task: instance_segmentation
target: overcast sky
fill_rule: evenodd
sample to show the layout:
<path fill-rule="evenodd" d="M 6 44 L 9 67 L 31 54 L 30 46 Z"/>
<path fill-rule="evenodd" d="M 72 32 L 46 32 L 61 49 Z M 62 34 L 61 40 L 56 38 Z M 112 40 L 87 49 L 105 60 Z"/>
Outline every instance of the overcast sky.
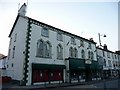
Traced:
<path fill-rule="evenodd" d="M 26 16 L 27 16 L 45 23 L 61 29 L 72 33 L 83 37 L 89 39 L 89 38 L 93 38 L 96 43 L 97 41 L 97 45 L 99 44 L 98 33 L 105 34 L 106 34 L 107 37 L 103 37 L 101 36 L 102 45 L 105 44 L 107 44 L 109 50 L 114 51 L 118 50 L 118 1 L 120 0 L 98 0 L 96 3 L 95 0 L 52 0 L 28 0 L 28 5 L 27 10 Z M 27 0 L 0 0 L 0 13 L 1 11 L 0 18 L 0 53 L 7 55 L 8 53 L 9 40 L 8 36 L 10 32 L 17 15 L 18 11 L 18 10 L 23 3 L 26 2 L 27 2 Z"/>

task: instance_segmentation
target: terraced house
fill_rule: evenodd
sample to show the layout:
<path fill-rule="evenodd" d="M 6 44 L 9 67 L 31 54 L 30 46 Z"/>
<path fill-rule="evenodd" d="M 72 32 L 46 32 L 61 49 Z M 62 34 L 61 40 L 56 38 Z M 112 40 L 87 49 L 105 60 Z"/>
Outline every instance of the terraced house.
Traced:
<path fill-rule="evenodd" d="M 101 77 L 107 78 L 111 78 L 118 77 L 118 76 L 120 72 L 119 73 L 120 67 L 120 63 L 119 54 L 115 52 L 111 51 L 107 48 L 107 45 L 104 45 L 103 48 L 97 47 L 97 56 L 99 64 L 100 65 L 101 65 L 103 69 L 101 73 Z"/>
<path fill-rule="evenodd" d="M 20 81 L 21 84 L 26 85 L 33 85 L 43 83 L 53 83 L 76 82 L 92 80 L 95 77 L 93 77 L 96 73 L 96 71 L 100 70 L 100 66 L 98 64 L 96 53 L 96 44 L 93 40 L 92 38 L 89 40 L 81 37 L 62 30 L 47 24 L 41 22 L 26 16 L 25 15 L 26 11 L 25 13 L 26 4 L 23 4 L 21 8 L 20 8 L 17 16 L 11 31 L 9 35 L 10 39 L 9 50 L 7 63 L 7 70 L 10 72 L 9 75 L 12 79 Z"/>

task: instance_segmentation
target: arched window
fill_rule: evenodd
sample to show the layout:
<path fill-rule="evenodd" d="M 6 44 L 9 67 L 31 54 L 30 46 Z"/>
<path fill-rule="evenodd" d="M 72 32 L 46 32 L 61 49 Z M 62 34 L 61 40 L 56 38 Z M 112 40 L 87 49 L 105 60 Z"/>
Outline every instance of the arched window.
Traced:
<path fill-rule="evenodd" d="M 73 48 L 71 46 L 69 49 L 69 56 L 72 57 L 73 57 Z"/>
<path fill-rule="evenodd" d="M 91 54 L 89 50 L 88 52 L 88 59 L 92 58 L 91 57 Z"/>
<path fill-rule="evenodd" d="M 38 40 L 37 43 L 37 51 L 36 56 L 41 57 L 43 57 L 44 53 L 44 41 L 42 40 Z"/>
<path fill-rule="evenodd" d="M 91 53 L 91 59 L 93 60 L 94 59 L 94 55 L 92 51 Z"/>
<path fill-rule="evenodd" d="M 58 44 L 57 49 L 57 59 L 62 60 L 63 58 L 63 48 L 61 44 Z"/>
<path fill-rule="evenodd" d="M 78 52 L 76 48 L 74 48 L 74 57 L 77 58 L 78 56 Z"/>
<path fill-rule="evenodd" d="M 85 51 L 83 50 L 81 50 L 81 58 L 84 59 L 85 59 Z"/>
<path fill-rule="evenodd" d="M 51 57 L 51 47 L 52 47 L 49 41 L 47 41 L 44 46 L 45 46 L 45 51 L 44 49 L 45 53 L 45 57 Z"/>
<path fill-rule="evenodd" d="M 51 57 L 51 52 L 52 48 L 51 50 L 52 47 L 49 41 L 45 42 L 42 40 L 38 40 L 37 43 L 37 49 L 36 56 L 39 57 Z"/>

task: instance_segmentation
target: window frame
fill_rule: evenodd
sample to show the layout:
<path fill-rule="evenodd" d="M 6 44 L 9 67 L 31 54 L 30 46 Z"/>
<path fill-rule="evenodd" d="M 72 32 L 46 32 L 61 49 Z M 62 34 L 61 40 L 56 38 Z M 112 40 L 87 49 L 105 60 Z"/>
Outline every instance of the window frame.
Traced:
<path fill-rule="evenodd" d="M 57 32 L 57 40 L 59 41 L 63 41 L 63 36 L 61 32 Z"/>
<path fill-rule="evenodd" d="M 48 37 L 49 37 L 49 32 L 48 28 L 44 27 L 42 27 L 41 34 L 41 36 Z"/>
<path fill-rule="evenodd" d="M 59 60 L 63 60 L 63 48 L 61 44 L 58 44 L 57 47 L 57 59 Z M 60 51 L 59 52 L 59 50 L 60 50 Z"/>
<path fill-rule="evenodd" d="M 76 45 L 76 41 L 74 37 L 71 37 L 71 43 L 72 45 Z"/>

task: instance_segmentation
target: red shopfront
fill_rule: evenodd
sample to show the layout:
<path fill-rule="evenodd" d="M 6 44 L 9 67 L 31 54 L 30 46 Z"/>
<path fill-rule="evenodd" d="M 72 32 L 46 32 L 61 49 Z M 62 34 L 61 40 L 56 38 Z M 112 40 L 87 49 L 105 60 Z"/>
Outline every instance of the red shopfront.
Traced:
<path fill-rule="evenodd" d="M 52 81 L 63 81 L 63 70 L 65 67 L 65 65 L 60 65 L 46 64 L 32 64 L 32 83 L 45 82 L 49 82 L 50 83 Z"/>

